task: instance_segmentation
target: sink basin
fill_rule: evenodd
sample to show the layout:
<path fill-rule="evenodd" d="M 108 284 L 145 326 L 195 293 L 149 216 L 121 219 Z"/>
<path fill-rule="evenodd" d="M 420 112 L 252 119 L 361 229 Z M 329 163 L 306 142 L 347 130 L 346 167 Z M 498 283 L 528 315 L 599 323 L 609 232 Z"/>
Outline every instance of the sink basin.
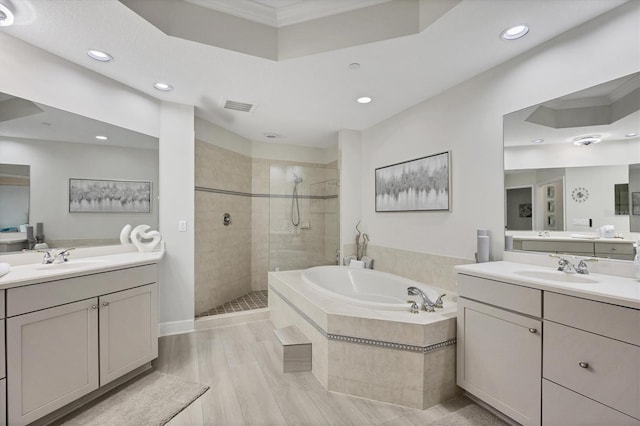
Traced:
<path fill-rule="evenodd" d="M 584 275 L 573 273 L 568 273 L 560 271 L 543 271 L 533 270 L 531 271 L 519 271 L 515 272 L 515 274 L 527 277 L 559 282 L 572 283 L 597 283 L 598 281 L 594 279 Z"/>
<path fill-rule="evenodd" d="M 88 268 L 104 266 L 109 263 L 107 260 L 97 259 L 73 259 L 64 263 L 44 264 L 39 265 L 34 269 L 41 270 L 67 270 L 83 268 Z"/>

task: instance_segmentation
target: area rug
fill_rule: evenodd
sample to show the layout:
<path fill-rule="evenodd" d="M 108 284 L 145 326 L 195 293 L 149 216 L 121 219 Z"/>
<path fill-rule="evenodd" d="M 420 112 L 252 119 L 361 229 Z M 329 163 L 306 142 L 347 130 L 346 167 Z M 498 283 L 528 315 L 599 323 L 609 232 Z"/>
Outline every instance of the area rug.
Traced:
<path fill-rule="evenodd" d="M 427 423 L 427 425 L 438 426 L 506 426 L 509 425 L 488 411 L 475 404 L 471 404 L 440 419 Z"/>
<path fill-rule="evenodd" d="M 144 425 L 161 425 L 165 424 L 209 389 L 209 387 L 201 384 L 185 381 L 178 377 L 154 371 L 119 387 L 102 398 L 98 402 L 90 403 L 88 407 L 69 418 L 63 420 L 65 425 L 101 426 Z"/>

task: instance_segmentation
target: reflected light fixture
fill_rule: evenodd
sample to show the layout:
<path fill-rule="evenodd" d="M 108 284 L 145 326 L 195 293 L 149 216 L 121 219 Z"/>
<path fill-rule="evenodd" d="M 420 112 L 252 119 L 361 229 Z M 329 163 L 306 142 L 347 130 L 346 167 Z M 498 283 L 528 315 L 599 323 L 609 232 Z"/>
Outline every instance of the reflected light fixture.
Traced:
<path fill-rule="evenodd" d="M 511 27 L 501 32 L 500 38 L 504 40 L 513 40 L 521 38 L 529 32 L 529 27 L 525 24 L 520 24 Z"/>
<path fill-rule="evenodd" d="M 98 135 L 94 137 L 96 138 L 94 139 L 103 140 L 108 140 L 108 137 L 103 135 Z"/>
<path fill-rule="evenodd" d="M 165 91 L 169 91 L 173 90 L 173 86 L 172 86 L 169 84 L 161 82 L 157 82 L 152 86 L 158 90 Z"/>
<path fill-rule="evenodd" d="M 598 143 L 602 141 L 602 139 L 600 135 L 590 135 L 588 136 L 583 136 L 575 138 L 573 140 L 574 145 L 581 146 L 587 146 Z"/>
<path fill-rule="evenodd" d="M 13 25 L 14 21 L 14 15 L 12 11 L 6 6 L 4 4 L 0 3 L 0 26 L 9 26 Z"/>
<path fill-rule="evenodd" d="M 536 139 L 534 139 L 530 141 L 531 143 L 535 144 L 539 144 L 544 142 L 544 139 L 540 138 Z"/>
<path fill-rule="evenodd" d="M 100 50 L 92 49 L 91 50 L 87 50 L 86 54 L 91 58 L 97 61 L 102 62 L 109 62 L 113 60 L 113 57 L 108 53 Z"/>
<path fill-rule="evenodd" d="M 367 104 L 372 102 L 372 98 L 367 96 L 362 96 L 364 97 L 359 97 L 357 100 L 358 103 L 363 104 Z"/>
<path fill-rule="evenodd" d="M 634 132 L 632 133 L 628 133 L 624 136 L 629 138 L 631 137 L 634 137 L 639 135 L 639 134 Z"/>

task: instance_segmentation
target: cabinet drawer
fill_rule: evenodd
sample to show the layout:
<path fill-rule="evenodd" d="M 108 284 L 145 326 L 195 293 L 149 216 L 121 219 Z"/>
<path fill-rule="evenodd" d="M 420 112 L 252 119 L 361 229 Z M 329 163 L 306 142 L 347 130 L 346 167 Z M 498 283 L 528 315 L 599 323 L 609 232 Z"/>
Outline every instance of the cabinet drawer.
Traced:
<path fill-rule="evenodd" d="M 635 248 L 633 247 L 633 243 L 623 243 L 601 242 L 595 242 L 595 252 L 600 253 L 605 253 L 625 255 L 635 256 Z"/>
<path fill-rule="evenodd" d="M 1 379 L 0 382 L 0 426 L 4 426 L 7 424 L 6 419 L 7 421 L 6 400 L 6 379 Z"/>
<path fill-rule="evenodd" d="M 631 416 L 640 418 L 640 386 L 640 347 L 544 320 L 543 329 L 543 377 Z"/>
<path fill-rule="evenodd" d="M 462 274 L 457 274 L 458 295 L 466 298 L 479 301 L 517 312 L 537 317 L 542 317 L 542 291 L 535 289 Z"/>
<path fill-rule="evenodd" d="M 640 310 L 633 309 L 595 301 L 544 291 L 544 315 L 545 319 L 602 335 L 636 345 L 640 345 Z"/>
<path fill-rule="evenodd" d="M 543 241 L 523 240 L 522 245 L 522 249 L 526 251 L 540 251 L 545 252 L 568 253 L 576 253 L 588 255 L 594 255 L 594 244 L 591 242 L 583 242 L 575 241 L 577 242 L 565 241 Z"/>
<path fill-rule="evenodd" d="M 595 425 L 640 426 L 640 421 L 625 415 L 611 408 L 585 397 L 547 380 L 543 380 L 542 387 L 543 400 L 542 403 L 542 425 L 557 425 L 574 426 Z"/>
<path fill-rule="evenodd" d="M 13 288 L 7 290 L 7 315 L 10 317 L 51 307 L 73 302 L 156 282 L 157 278 L 157 265 L 154 264 L 73 278 Z"/>

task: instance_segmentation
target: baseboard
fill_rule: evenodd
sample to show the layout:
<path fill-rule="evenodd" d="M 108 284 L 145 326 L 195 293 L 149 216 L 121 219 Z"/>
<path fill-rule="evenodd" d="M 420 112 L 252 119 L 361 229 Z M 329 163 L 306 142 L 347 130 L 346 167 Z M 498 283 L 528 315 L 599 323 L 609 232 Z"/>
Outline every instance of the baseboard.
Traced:
<path fill-rule="evenodd" d="M 159 337 L 171 335 L 188 333 L 194 331 L 194 320 L 183 320 L 181 321 L 176 321 L 161 323 L 159 325 Z"/>

